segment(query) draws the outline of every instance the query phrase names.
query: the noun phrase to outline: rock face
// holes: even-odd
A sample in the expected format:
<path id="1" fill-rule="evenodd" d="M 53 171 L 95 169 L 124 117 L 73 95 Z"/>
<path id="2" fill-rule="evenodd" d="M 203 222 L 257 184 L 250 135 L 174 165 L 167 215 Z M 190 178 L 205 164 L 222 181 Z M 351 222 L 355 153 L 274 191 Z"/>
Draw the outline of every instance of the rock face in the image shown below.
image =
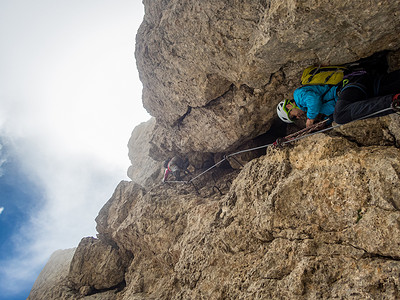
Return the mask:
<path id="1" fill-rule="evenodd" d="M 36 280 L 27 299 L 29 300 L 44 299 L 69 299 L 73 294 L 67 284 L 67 279 L 69 272 L 70 264 L 76 249 L 75 247 L 71 249 L 61 250 L 54 252 Z"/>
<path id="2" fill-rule="evenodd" d="M 128 177 L 133 181 L 144 186 L 151 184 L 159 179 L 160 181 L 162 174 L 161 163 L 151 158 L 148 154 L 151 148 L 149 142 L 156 123 L 154 117 L 148 121 L 139 125 L 133 130 L 132 135 L 128 143 L 129 157 L 132 164 L 128 170 Z"/>
<path id="3" fill-rule="evenodd" d="M 79 290 L 81 294 L 86 295 L 91 293 L 95 290 L 104 290 L 116 287 L 124 281 L 124 267 L 123 262 L 117 248 L 98 239 L 89 237 L 82 239 L 71 262 L 69 273 L 70 285 L 74 290 Z"/>
<path id="4" fill-rule="evenodd" d="M 339 0 L 305 1 L 217 1 L 205 0 L 161 1 L 145 0 L 145 17 L 137 35 L 136 56 L 140 77 L 143 83 L 143 105 L 157 120 L 152 140 L 152 156 L 156 159 L 167 152 L 181 153 L 200 152 L 221 152 L 230 151 L 244 142 L 267 131 L 275 112 L 275 106 L 284 97 L 288 97 L 298 85 L 301 71 L 306 66 L 312 64 L 339 64 L 354 61 L 382 50 L 394 50 L 400 48 L 400 19 L 399 15 L 400 5 L 399 1 L 380 1 L 371 6 L 362 1 Z"/>
<path id="5" fill-rule="evenodd" d="M 207 169 L 200 161 L 218 161 L 226 153 L 263 143 L 270 143 L 271 136 L 261 136 L 274 125 L 275 107 L 282 97 L 291 95 L 298 82 L 303 67 L 313 63 L 334 64 L 351 62 L 382 50 L 397 50 L 400 46 L 400 1 L 382 1 L 366 7 L 365 1 L 210 1 L 144 0 L 146 15 L 137 36 L 136 56 L 143 86 L 143 103 L 154 118 L 134 129 L 128 146 L 132 167 L 127 171 L 132 182 L 122 181 L 96 218 L 98 238 L 83 238 L 73 257 L 66 260 L 61 278 L 46 285 L 35 284 L 29 299 L 111 299 L 115 300 L 154 299 L 400 299 L 400 115 L 393 115 L 351 123 L 333 130 L 311 136 L 281 148 L 269 148 L 258 153 L 246 153 L 237 157 L 244 167 L 223 164 L 188 184 L 161 184 L 161 161 L 173 154 L 187 154 L 196 175 Z M 399 69 L 400 51 L 389 51 L 390 70 Z"/>
<path id="6" fill-rule="evenodd" d="M 399 297 L 400 245 L 400 150 L 394 146 L 395 140 L 386 139 L 383 145 L 363 145 L 347 135 L 353 129 L 345 127 L 328 135 L 319 134 L 280 150 L 271 149 L 263 156 L 248 163 L 235 179 L 225 195 L 208 194 L 211 186 L 203 186 L 198 196 L 191 187 L 158 187 L 146 192 L 138 184 L 123 182 L 97 218 L 99 232 L 115 242 L 121 248 L 132 253 L 133 257 L 125 273 L 126 287 L 119 295 L 120 299 L 314 299 L 347 298 L 360 299 L 381 297 L 394 300 Z M 368 124 L 372 129 L 369 136 L 372 140 L 382 126 L 371 120 L 357 122 L 362 131 Z M 400 118 L 396 116 L 378 119 L 384 123 L 400 122 Z M 217 184 L 220 188 L 235 172 L 221 177 Z"/>
<path id="7" fill-rule="evenodd" d="M 97 216 L 98 239 L 91 239 L 79 245 L 69 272 L 69 280 L 86 287 L 79 289 L 70 283 L 70 292 L 81 298 L 88 291 L 96 293 L 83 298 L 96 297 L 100 299 L 280 299 L 359 299 L 374 298 L 396 299 L 400 298 L 400 283 L 398 275 L 400 271 L 400 150 L 395 146 L 398 142 L 390 130 L 390 124 L 400 124 L 400 116 L 393 115 L 349 124 L 327 134 L 318 134 L 302 140 L 282 149 L 269 148 L 266 154 L 246 164 L 242 170 L 231 171 L 216 169 L 216 185 L 223 194 L 213 192 L 209 176 L 202 182 L 196 182 L 199 193 L 190 185 L 166 186 L 160 184 L 148 190 L 133 182 L 121 182 L 114 194 Z M 78 270 L 72 265 L 84 257 Z M 104 289 L 96 290 L 95 286 L 101 282 Z M 95 266 L 101 267 L 102 276 L 93 277 L 100 271 Z M 120 281 L 124 282 L 117 290 L 114 285 Z M 106 274 L 115 274 L 116 281 Z M 371 146 L 373 140 L 381 142 Z"/>

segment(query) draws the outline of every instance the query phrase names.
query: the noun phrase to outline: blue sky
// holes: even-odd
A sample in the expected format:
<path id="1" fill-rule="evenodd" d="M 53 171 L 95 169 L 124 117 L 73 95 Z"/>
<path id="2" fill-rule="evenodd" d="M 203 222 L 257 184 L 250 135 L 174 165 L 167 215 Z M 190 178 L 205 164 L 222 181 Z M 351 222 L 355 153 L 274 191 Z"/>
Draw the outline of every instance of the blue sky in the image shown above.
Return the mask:
<path id="1" fill-rule="evenodd" d="M 2 157 L 8 156 L 7 160 L 3 162 L 1 167 L 3 175 L 0 178 L 0 189 L 1 193 L 0 198 L 0 216 L 0 252 L 2 258 L 10 257 L 13 253 L 8 251 L 12 246 L 12 242 L 10 239 L 14 234 L 18 234 L 19 227 L 24 224 L 25 220 L 31 215 L 32 211 L 38 210 L 43 201 L 43 196 L 39 187 L 29 180 L 19 169 L 18 162 L 8 154 L 8 150 L 3 141 L 0 140 Z M 3 207 L 7 207 L 6 211 Z"/>
<path id="2" fill-rule="evenodd" d="M 94 217 L 110 197 L 119 181 L 128 180 L 126 173 L 129 166 L 127 143 L 134 127 L 150 118 L 141 105 L 141 84 L 138 77 L 134 58 L 135 36 L 143 17 L 143 6 L 140 0 L 121 0 L 116 2 L 107 0 L 0 0 L 0 36 L 2 43 L 0 50 L 0 265 L 0 299 L 25 299 L 44 264 L 55 250 L 76 247 L 82 237 L 96 235 Z"/>
<path id="3" fill-rule="evenodd" d="M 7 262 L 12 262 L 15 257 L 18 257 L 16 251 L 20 251 L 21 237 L 23 240 L 22 244 L 25 244 L 25 238 L 24 229 L 31 215 L 38 211 L 43 203 L 43 197 L 41 189 L 37 186 L 26 176 L 22 173 L 18 164 L 3 141 L 0 141 L 1 149 L 0 151 L 2 159 L 0 183 L 0 248 L 1 272 Z M 25 287 L 12 293 L 1 294 L 0 299 L 26 299 L 29 293 L 30 287 L 34 281 L 34 276 L 43 266 L 39 264 L 32 270 L 32 274 L 25 279 Z"/>

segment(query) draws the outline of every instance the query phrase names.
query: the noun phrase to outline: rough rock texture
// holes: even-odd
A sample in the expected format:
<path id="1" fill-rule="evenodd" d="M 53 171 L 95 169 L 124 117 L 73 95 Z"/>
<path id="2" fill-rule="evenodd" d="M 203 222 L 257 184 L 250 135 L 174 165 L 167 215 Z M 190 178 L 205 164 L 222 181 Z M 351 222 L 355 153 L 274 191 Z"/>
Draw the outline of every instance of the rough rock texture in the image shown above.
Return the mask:
<path id="1" fill-rule="evenodd" d="M 69 299 L 73 294 L 67 285 L 67 279 L 71 261 L 75 252 L 76 248 L 71 248 L 73 249 L 59 250 L 52 254 L 47 263 L 39 275 L 34 284 L 29 295 L 28 300 L 45 299 Z"/>
<path id="2" fill-rule="evenodd" d="M 108 244 L 102 240 L 96 239 L 92 237 L 88 237 L 82 239 L 71 262 L 69 273 L 70 286 L 75 290 L 79 290 L 80 294 L 87 295 L 93 293 L 94 290 L 103 290 L 115 288 L 115 287 L 124 282 L 124 274 L 125 270 L 123 262 L 117 247 Z"/>
<path id="3" fill-rule="evenodd" d="M 289 96 L 298 85 L 302 67 L 311 64 L 338 64 L 354 61 L 382 50 L 397 50 L 400 46 L 400 2 L 388 0 L 373 2 L 342 0 L 300 1 L 295 0 L 283 1 L 267 0 L 257 1 L 165 0 L 161 1 L 145 0 L 145 17 L 137 35 L 136 56 L 140 77 L 143 83 L 143 104 L 152 116 L 156 117 L 157 123 L 153 135 L 151 156 L 156 159 L 167 152 L 221 152 L 230 151 L 244 142 L 265 132 L 270 126 L 276 104 L 285 96 Z"/>
<path id="4" fill-rule="evenodd" d="M 132 164 L 128 170 L 128 177 L 133 181 L 144 186 L 151 184 L 159 179 L 160 181 L 162 174 L 161 163 L 152 159 L 148 154 L 150 149 L 150 145 L 149 142 L 155 126 L 155 120 L 153 117 L 152 119 L 135 127 L 128 143 L 128 147 L 129 151 L 128 155 Z"/>
<path id="5" fill-rule="evenodd" d="M 122 181 L 96 218 L 98 237 L 84 239 L 77 248 L 66 282 L 36 289 L 31 299 L 106 299 L 121 300 L 144 299 L 400 299 L 400 116 L 395 115 L 355 122 L 326 133 L 312 136 L 280 149 L 269 148 L 256 154 L 248 153 L 238 156 L 244 167 L 223 165 L 195 180 L 193 185 L 160 183 L 160 161 L 173 154 L 188 154 L 196 175 L 207 167 L 199 162 L 216 161 L 236 149 L 245 149 L 270 140 L 261 136 L 274 124 L 275 106 L 283 96 L 290 96 L 298 81 L 303 67 L 313 63 L 333 64 L 350 62 L 382 50 L 397 50 L 400 46 L 400 2 L 383 0 L 367 4 L 363 1 L 310 1 L 144 0 L 146 15 L 137 36 L 136 56 L 143 85 L 143 104 L 155 118 L 134 130 L 129 145 L 132 166 L 128 172 L 132 182 Z M 391 51 L 388 56 L 391 71 L 400 67 L 400 52 Z"/>
<path id="6" fill-rule="evenodd" d="M 344 126 L 327 134 L 318 134 L 281 149 L 269 148 L 266 154 L 246 164 L 242 170 L 232 171 L 216 169 L 216 184 L 225 195 L 212 190 L 213 183 L 209 174 L 202 182 L 196 182 L 199 193 L 191 185 L 157 185 L 147 190 L 133 182 L 122 182 L 96 218 L 99 241 L 106 245 L 97 256 L 81 254 L 97 251 L 92 242 L 80 243 L 75 255 L 86 258 L 88 265 L 100 264 L 104 275 L 115 271 L 115 265 L 107 264 L 110 246 L 118 250 L 123 266 L 120 270 L 126 284 L 112 291 L 87 289 L 69 290 L 76 298 L 125 300 L 132 299 L 373 299 L 396 299 L 400 298 L 400 162 L 400 151 L 388 124 L 400 124 L 400 116 L 393 115 L 377 119 L 366 120 Z M 72 282 L 81 282 L 82 286 L 95 286 L 93 280 L 89 283 L 80 279 L 93 276 L 95 270 L 91 267 L 73 273 L 72 263 L 69 277 Z M 381 144 L 364 143 L 359 137 L 368 133 L 371 140 L 380 141 L 383 136 L 389 137 Z M 87 297 L 82 296 L 89 291 L 97 293 Z"/>
<path id="7" fill-rule="evenodd" d="M 374 118 L 368 119 L 363 122 L 355 122 L 344 125 L 336 129 L 339 132 L 344 136 L 347 136 L 347 138 L 359 144 L 364 146 L 381 145 L 394 145 L 400 148 L 400 124 L 398 121 L 398 117 L 395 113 L 385 118 Z"/>
<path id="8" fill-rule="evenodd" d="M 363 145 L 355 139 L 369 126 L 371 139 L 382 136 L 386 129 L 381 124 L 400 123 L 399 115 L 357 122 L 360 132 L 355 128 L 342 128 L 328 135 L 318 134 L 281 149 L 269 149 L 266 155 L 251 161 L 238 173 L 218 173 L 219 179 L 216 184 L 226 194 L 212 193 L 211 181 L 198 185 L 200 195 L 190 186 L 158 186 L 146 191 L 134 182 L 122 182 L 97 218 L 99 238 L 105 241 L 113 241 L 122 252 L 131 253 L 125 273 L 126 288 L 116 294 L 116 299 L 336 299 L 398 299 L 400 295 L 400 209 L 400 150 L 394 146 L 395 140 L 388 140 L 382 145 Z M 234 178 L 232 185 L 225 184 Z"/>

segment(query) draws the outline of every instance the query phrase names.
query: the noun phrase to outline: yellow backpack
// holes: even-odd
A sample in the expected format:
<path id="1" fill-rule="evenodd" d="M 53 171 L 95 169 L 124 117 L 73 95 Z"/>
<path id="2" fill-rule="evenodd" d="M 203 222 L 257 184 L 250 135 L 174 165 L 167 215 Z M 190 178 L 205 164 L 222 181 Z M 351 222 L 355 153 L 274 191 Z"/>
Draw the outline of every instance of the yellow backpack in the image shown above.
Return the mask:
<path id="1" fill-rule="evenodd" d="M 343 80 L 344 74 L 348 69 L 343 66 L 328 66 L 324 67 L 320 66 L 311 66 L 306 68 L 303 72 L 301 79 L 301 84 L 304 85 L 335 85 L 339 83 Z"/>

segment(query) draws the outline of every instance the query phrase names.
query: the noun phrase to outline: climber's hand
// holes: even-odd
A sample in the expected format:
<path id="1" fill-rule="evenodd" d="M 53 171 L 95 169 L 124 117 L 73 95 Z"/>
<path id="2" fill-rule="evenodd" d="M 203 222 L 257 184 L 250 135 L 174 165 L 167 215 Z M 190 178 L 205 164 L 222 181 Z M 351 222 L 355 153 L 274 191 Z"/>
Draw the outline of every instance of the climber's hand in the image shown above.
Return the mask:
<path id="1" fill-rule="evenodd" d="M 309 127 L 314 124 L 314 120 L 316 119 L 307 119 L 306 123 L 306 127 Z"/>

